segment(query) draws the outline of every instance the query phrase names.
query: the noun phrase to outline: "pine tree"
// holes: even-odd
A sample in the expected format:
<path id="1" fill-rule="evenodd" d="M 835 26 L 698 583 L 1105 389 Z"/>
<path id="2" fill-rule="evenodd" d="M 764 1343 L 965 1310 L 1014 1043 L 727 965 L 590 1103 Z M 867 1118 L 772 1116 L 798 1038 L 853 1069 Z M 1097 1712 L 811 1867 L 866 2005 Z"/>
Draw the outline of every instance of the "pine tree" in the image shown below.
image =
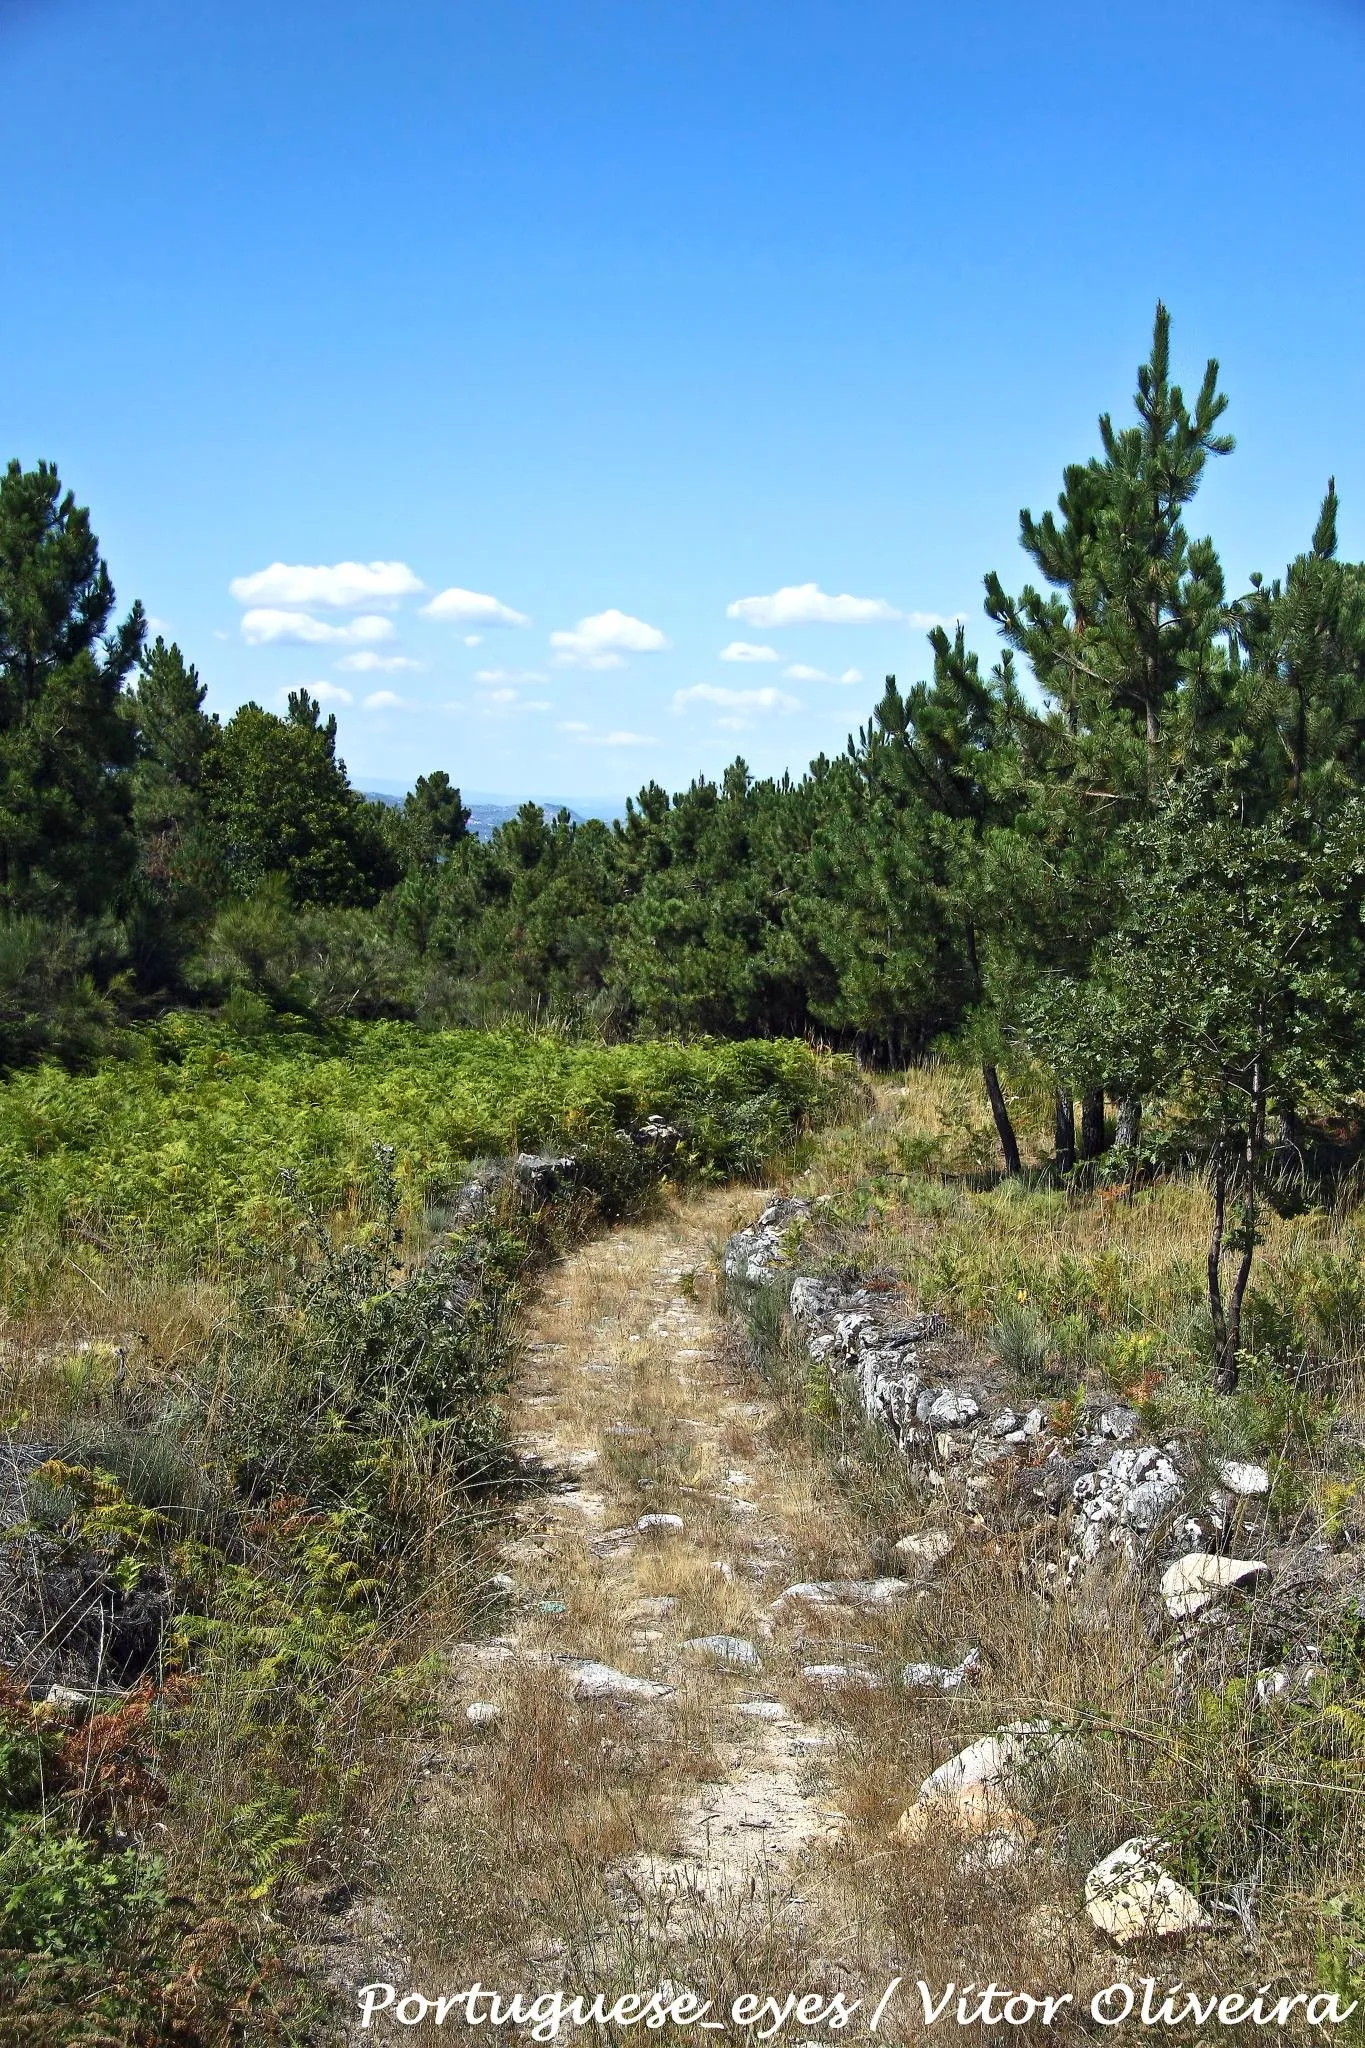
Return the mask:
<path id="1" fill-rule="evenodd" d="M 202 829 L 203 806 L 202 787 L 206 760 L 219 735 L 218 721 L 203 712 L 206 689 L 193 666 L 187 666 L 178 646 L 159 637 L 140 657 L 135 687 L 124 701 L 135 732 L 135 756 L 132 774 L 132 818 L 145 872 L 171 882 Z"/>
<path id="2" fill-rule="evenodd" d="M 466 837 L 471 813 L 462 803 L 460 790 L 454 786 L 445 770 L 436 770 L 430 775 L 419 776 L 413 788 L 405 797 L 403 810 L 415 859 L 428 864 L 439 862 Z"/>
<path id="3" fill-rule="evenodd" d="M 295 904 L 356 905 L 371 903 L 398 878 L 399 866 L 368 807 L 349 784 L 344 764 L 336 756 L 336 717 L 323 721 L 319 704 L 304 691 L 291 692 L 284 719 L 250 703 L 238 709 L 205 759 L 204 783 L 207 817 L 216 855 L 235 895 L 250 895 L 270 876 L 282 877 Z"/>
<path id="4" fill-rule="evenodd" d="M 120 706 L 121 689 L 141 649 L 145 628 L 140 604 L 113 631 L 108 630 L 116 596 L 87 513 L 62 491 L 56 468 L 44 462 L 28 472 L 13 460 L 0 480 L 0 898 L 9 908 L 92 914 L 116 902 L 131 867 L 130 786 L 133 734 Z"/>
<path id="5" fill-rule="evenodd" d="M 1047 597 L 1031 584 L 1012 599 L 994 571 L 986 577 L 986 609 L 1014 650 L 1026 658 L 1050 702 L 1059 708 L 1082 756 L 1081 735 L 1099 740 L 1126 794 L 1152 785 L 1168 723 L 1183 699 L 1197 716 L 1219 668 L 1219 637 L 1225 624 L 1223 574 L 1211 539 L 1191 539 L 1183 516 L 1197 493 L 1208 459 L 1232 451 L 1233 437 L 1214 431 L 1228 404 L 1218 387 L 1218 364 L 1210 358 L 1192 412 L 1170 377 L 1170 318 L 1158 302 L 1150 358 L 1139 368 L 1135 425 L 1117 430 L 1108 413 L 1099 420 L 1103 456 L 1066 470 L 1058 517 L 1020 512 L 1020 541 L 1054 594 Z M 1140 754 L 1123 742 L 1131 733 L 1141 741 Z"/>

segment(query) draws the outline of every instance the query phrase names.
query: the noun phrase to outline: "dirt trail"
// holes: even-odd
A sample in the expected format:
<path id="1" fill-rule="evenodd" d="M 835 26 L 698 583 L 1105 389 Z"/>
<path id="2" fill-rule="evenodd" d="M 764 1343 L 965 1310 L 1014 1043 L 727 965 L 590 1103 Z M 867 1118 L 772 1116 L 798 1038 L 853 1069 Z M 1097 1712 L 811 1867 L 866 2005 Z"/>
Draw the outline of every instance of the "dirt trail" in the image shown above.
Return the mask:
<path id="1" fill-rule="evenodd" d="M 822 1736 L 781 1704 L 765 1681 L 777 1659 L 769 1602 L 787 1581 L 794 1548 L 779 1496 L 777 1461 L 764 1445 L 777 1405 L 736 1388 L 719 1357 L 725 1334 L 716 1306 L 711 1269 L 717 1232 L 762 1203 L 729 1195 L 689 1203 L 658 1224 L 605 1237 L 576 1253 L 551 1279 L 528 1333 L 514 1425 L 519 1449 L 575 1480 L 540 1505 L 506 1553 L 507 1568 L 575 1591 L 575 1610 L 592 1610 L 600 1625 L 570 1628 L 535 1610 L 500 1645 L 538 1658 L 582 1657 L 671 1688 L 672 1710 L 701 1711 L 722 1776 L 683 1800 L 673 1811 L 674 1854 L 641 1849 L 621 1869 L 640 1893 L 750 1892 L 760 1870 L 767 1879 L 813 1838 L 832 1834 L 840 1819 L 812 1781 Z M 611 1679 L 576 1679 L 570 1664 L 565 1679 L 574 1695 L 613 1697 Z M 681 1521 L 637 1527 L 655 1513 Z M 713 1649 L 688 1648 L 708 1635 L 720 1639 Z"/>
<path id="2" fill-rule="evenodd" d="M 413 1858 L 408 1947 L 417 1976 L 461 1975 L 454 1946 L 492 1981 L 532 1983 L 547 1964 L 566 1961 L 601 1982 L 657 1964 L 676 1970 L 730 1940 L 737 1953 L 807 1951 L 823 1913 L 821 1872 L 843 1829 L 823 1768 L 831 1733 L 818 1725 L 820 1693 L 800 1672 L 870 1648 L 838 1639 L 857 1618 L 772 1608 L 788 1583 L 829 1558 L 827 1476 L 777 1442 L 780 1409 L 742 1372 L 716 1298 L 715 1255 L 722 1237 L 762 1206 L 761 1191 L 730 1191 L 688 1197 L 648 1224 L 623 1228 L 586 1245 L 550 1272 L 530 1316 L 510 1419 L 520 1448 L 556 1475 L 519 1515 L 495 1560 L 503 1597 L 490 1634 L 453 1648 L 446 1710 L 459 1752 L 438 1762 L 421 1802 L 423 1848 Z"/>

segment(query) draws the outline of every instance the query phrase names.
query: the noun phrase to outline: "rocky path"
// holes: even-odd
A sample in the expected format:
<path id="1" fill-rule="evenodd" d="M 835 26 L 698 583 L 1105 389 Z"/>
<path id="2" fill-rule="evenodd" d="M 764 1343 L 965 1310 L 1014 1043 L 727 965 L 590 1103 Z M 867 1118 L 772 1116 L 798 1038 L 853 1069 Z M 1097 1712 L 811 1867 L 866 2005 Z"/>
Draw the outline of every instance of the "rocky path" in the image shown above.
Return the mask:
<path id="1" fill-rule="evenodd" d="M 778 1696 L 803 1632 L 775 1621 L 769 1605 L 790 1579 L 814 1504 L 770 1443 L 777 1405 L 734 1381 L 712 1283 L 717 1242 L 756 1201 L 752 1193 L 694 1198 L 658 1222 L 608 1235 L 576 1252 L 551 1277 L 528 1332 L 514 1420 L 519 1449 L 555 1474 L 551 1489 L 527 1510 L 499 1560 L 509 1610 L 495 1640 L 461 1648 L 452 1666 L 468 1720 L 515 1741 L 513 1694 L 529 1669 L 560 1688 L 573 1705 L 629 1726 L 629 1740 L 668 1759 L 669 1798 L 636 1806 L 634 1844 L 599 1866 L 619 1907 L 675 1923 L 678 1907 L 723 1909 L 783 1890 L 788 1905 L 801 1901 L 804 1852 L 840 1828 L 818 1768 L 825 1737 Z"/>

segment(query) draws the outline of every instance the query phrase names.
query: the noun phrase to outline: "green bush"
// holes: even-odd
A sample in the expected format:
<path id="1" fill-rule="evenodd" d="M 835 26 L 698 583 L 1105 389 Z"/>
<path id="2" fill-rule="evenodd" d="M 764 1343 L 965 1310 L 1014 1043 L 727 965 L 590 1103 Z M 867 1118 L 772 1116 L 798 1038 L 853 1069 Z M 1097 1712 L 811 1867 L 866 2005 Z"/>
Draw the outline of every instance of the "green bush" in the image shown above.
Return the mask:
<path id="1" fill-rule="evenodd" d="M 94 1957 L 116 1944 L 127 1944 L 135 1922 L 151 1918 L 166 1902 L 160 1861 L 143 1856 L 137 1849 L 105 1850 L 97 1841 L 34 1816 L 13 1827 L 0 1850 L 0 1924 L 6 1949 L 36 1956 Z M 24 1973 L 21 1963 L 15 1973 L 21 1980 Z"/>
<path id="2" fill-rule="evenodd" d="M 280 1169 L 295 1173 L 299 1195 L 321 1211 L 336 1209 L 364 1178 L 375 1140 L 393 1144 L 398 1185 L 414 1205 L 453 1188 L 466 1161 L 527 1149 L 569 1150 L 584 1157 L 589 1184 L 608 1194 L 615 1180 L 640 1170 L 636 1151 L 615 1136 L 657 1111 L 685 1134 L 674 1172 L 715 1177 L 754 1172 L 809 1124 L 829 1114 L 852 1076 L 845 1063 L 820 1057 L 802 1043 L 574 1045 L 550 1034 L 516 1030 L 426 1033 L 406 1023 L 343 1023 L 321 1031 L 296 1023 L 255 1018 L 250 1036 L 184 1014 L 132 1034 L 128 1055 L 76 1076 L 48 1066 L 16 1075 L 0 1087 L 0 1205 L 9 1242 L 75 1226 L 89 1237 L 172 1246 L 191 1258 L 213 1251 L 237 1254 L 266 1239 L 291 1213 Z"/>

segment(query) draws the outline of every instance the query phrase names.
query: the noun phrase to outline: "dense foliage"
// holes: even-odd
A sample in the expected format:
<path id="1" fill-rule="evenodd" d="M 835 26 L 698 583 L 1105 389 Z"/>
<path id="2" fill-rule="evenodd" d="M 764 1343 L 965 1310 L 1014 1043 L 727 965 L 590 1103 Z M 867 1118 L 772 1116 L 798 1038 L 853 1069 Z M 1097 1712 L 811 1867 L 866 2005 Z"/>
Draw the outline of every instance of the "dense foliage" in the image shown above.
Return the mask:
<path id="1" fill-rule="evenodd" d="M 710 1175 L 755 1171 L 806 1124 L 829 1113 L 846 1078 L 842 1064 L 821 1059 L 800 1042 L 600 1045 L 517 1029 L 425 1033 L 399 1022 L 267 1029 L 247 1039 L 226 1026 L 181 1014 L 137 1033 L 125 1056 L 73 1075 L 49 1065 L 14 1076 L 0 1093 L 0 1199 L 4 1241 L 12 1245 L 30 1231 L 74 1225 L 101 1240 L 137 1238 L 194 1252 L 240 1249 L 265 1235 L 296 1199 L 332 1211 L 365 1176 L 374 1143 L 393 1146 L 397 1178 L 408 1202 L 438 1201 L 467 1176 L 469 1161 L 571 1146 L 588 1184 L 611 1208 L 634 1189 L 630 1134 L 650 1115 L 662 1115 L 682 1133 L 674 1173 Z"/>

